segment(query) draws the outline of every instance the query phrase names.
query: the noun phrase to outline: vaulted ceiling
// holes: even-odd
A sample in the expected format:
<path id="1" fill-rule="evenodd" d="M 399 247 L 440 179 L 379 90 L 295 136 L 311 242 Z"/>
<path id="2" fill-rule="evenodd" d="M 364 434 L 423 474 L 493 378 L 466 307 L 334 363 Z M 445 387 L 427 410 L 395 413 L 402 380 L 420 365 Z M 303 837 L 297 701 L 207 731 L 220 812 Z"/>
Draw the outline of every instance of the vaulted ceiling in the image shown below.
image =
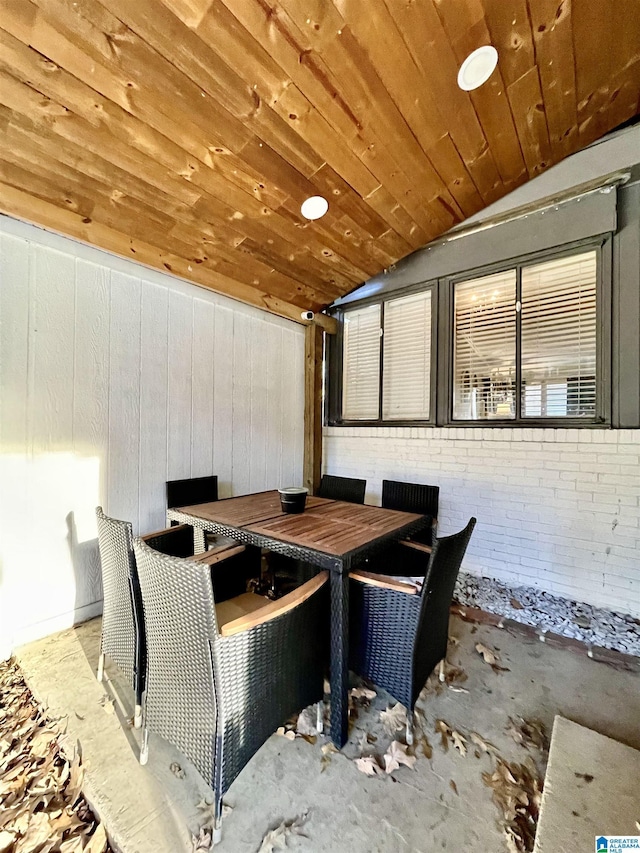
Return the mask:
<path id="1" fill-rule="evenodd" d="M 221 0 L 0 0 L 0 209 L 287 316 L 300 319 L 300 309 L 320 308 L 640 111 L 640 0 Z M 499 50 L 498 68 L 483 87 L 466 94 L 456 84 L 458 67 L 472 49 L 491 43 Z M 329 213 L 310 223 L 300 216 L 301 202 L 317 193 L 329 199 Z"/>

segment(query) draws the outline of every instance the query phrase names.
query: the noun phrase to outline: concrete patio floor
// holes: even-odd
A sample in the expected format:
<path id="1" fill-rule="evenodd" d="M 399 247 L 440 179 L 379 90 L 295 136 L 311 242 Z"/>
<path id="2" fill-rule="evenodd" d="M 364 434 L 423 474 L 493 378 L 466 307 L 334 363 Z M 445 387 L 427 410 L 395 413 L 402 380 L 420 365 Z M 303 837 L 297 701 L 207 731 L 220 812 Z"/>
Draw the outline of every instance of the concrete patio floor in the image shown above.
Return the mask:
<path id="1" fill-rule="evenodd" d="M 334 754 L 322 771 L 322 737 L 313 745 L 301 738 L 291 741 L 274 734 L 236 780 L 224 800 L 233 808 L 224 819 L 220 853 L 256 853 L 266 832 L 286 820 L 308 813 L 301 835 L 290 835 L 287 849 L 313 851 L 392 851 L 426 853 L 436 850 L 506 851 L 499 814 L 480 775 L 492 767 L 490 756 L 475 757 L 472 743 L 466 758 L 452 748 L 445 752 L 433 727 L 439 718 L 466 735 L 473 731 L 494 745 L 505 760 L 523 762 L 528 753 L 505 732 L 509 716 L 542 719 L 550 735 L 556 713 L 633 747 L 640 748 L 640 674 L 618 670 L 578 654 L 488 626 L 471 625 L 453 617 L 449 633 L 459 641 L 450 645 L 449 661 L 465 670 L 468 680 L 454 684 L 469 692 L 425 690 L 418 703 L 434 754 L 430 761 L 420 753 L 414 769 L 403 767 L 386 777 L 366 777 L 350 759 L 361 754 L 357 745 L 366 731 L 378 738 L 370 748 L 381 754 L 392 739 L 382 731 L 378 713 L 393 702 L 382 690 L 367 710 L 361 710 L 342 754 Z M 86 766 L 85 794 L 105 823 L 115 846 L 125 853 L 180 853 L 192 850 L 191 836 L 206 822 L 196 806 L 203 799 L 213 800 L 211 791 L 185 759 L 169 745 L 152 735 L 148 766 L 138 764 L 139 734 L 127 722 L 133 711 L 133 696 L 114 668 L 107 667 L 108 681 L 100 685 L 94 677 L 99 647 L 100 619 L 96 620 L 20 648 L 16 655 L 31 689 L 53 717 L 67 717 L 67 738 L 70 748 L 79 742 Z M 495 672 L 473 648 L 478 641 L 500 652 L 500 664 L 509 670 Z M 531 753 L 544 772 L 544 756 Z"/>

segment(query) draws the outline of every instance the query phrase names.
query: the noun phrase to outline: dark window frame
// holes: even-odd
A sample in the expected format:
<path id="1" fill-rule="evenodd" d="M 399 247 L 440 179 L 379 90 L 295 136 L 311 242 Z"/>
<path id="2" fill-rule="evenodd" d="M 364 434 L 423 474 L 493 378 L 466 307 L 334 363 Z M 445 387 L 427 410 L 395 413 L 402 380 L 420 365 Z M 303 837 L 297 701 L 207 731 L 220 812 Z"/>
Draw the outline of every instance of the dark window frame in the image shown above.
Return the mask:
<path id="1" fill-rule="evenodd" d="M 572 242 L 557 248 L 522 254 L 506 261 L 474 267 L 436 280 L 427 280 L 383 295 L 377 294 L 337 308 L 332 312 L 338 322 L 338 333 L 329 337 L 327 368 L 328 388 L 326 422 L 329 426 L 424 427 L 440 426 L 467 428 L 609 428 L 612 422 L 612 323 L 613 235 L 609 234 Z M 454 288 L 456 283 L 516 268 L 518 283 L 521 277 L 521 267 L 596 250 L 596 413 L 593 419 L 563 416 L 502 419 L 460 420 L 453 418 Z M 343 341 L 344 314 L 350 310 L 373 304 L 381 304 L 381 328 L 384 329 L 384 303 L 425 289 L 432 289 L 432 333 L 430 418 L 426 420 L 382 419 L 383 357 L 384 345 L 380 347 L 381 368 L 379 382 L 379 417 L 375 419 L 342 419 Z M 518 314 L 516 342 L 516 359 L 520 360 L 521 322 Z"/>

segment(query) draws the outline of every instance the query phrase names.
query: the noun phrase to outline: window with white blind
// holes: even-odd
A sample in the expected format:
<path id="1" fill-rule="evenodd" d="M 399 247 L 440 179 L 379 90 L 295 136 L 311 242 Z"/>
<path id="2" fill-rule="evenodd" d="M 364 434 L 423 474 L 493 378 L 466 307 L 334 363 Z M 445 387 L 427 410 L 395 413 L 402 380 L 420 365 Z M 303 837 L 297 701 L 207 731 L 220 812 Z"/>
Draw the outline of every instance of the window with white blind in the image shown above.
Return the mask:
<path id="1" fill-rule="evenodd" d="M 383 393 L 382 416 L 385 420 L 403 419 L 428 420 L 430 412 L 431 328 L 431 289 L 402 298 L 386 301 L 384 306 L 383 363 Z"/>
<path id="2" fill-rule="evenodd" d="M 344 311 L 343 327 L 342 420 L 397 421 L 429 420 L 431 408 L 432 289 L 422 291 L 361 308 Z"/>
<path id="3" fill-rule="evenodd" d="M 545 419 L 550 418 L 596 419 L 596 373 L 597 351 L 596 312 L 597 251 L 589 251 L 528 265 L 523 264 L 503 272 L 454 283 L 453 419 L 468 421 Z"/>
<path id="4" fill-rule="evenodd" d="M 377 304 L 346 312 L 344 317 L 343 348 L 343 397 L 342 409 L 344 419 L 379 419 L 380 337 L 381 306 Z"/>

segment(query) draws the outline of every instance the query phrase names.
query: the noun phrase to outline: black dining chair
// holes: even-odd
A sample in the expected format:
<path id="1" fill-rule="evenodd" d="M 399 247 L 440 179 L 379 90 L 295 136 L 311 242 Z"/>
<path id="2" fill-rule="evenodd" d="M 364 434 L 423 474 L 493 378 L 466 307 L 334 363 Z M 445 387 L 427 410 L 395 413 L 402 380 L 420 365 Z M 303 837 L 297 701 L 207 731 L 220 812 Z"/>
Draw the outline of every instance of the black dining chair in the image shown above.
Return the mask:
<path id="1" fill-rule="evenodd" d="M 366 489 L 366 480 L 336 476 L 326 474 L 322 476 L 320 486 L 317 494 L 319 497 L 355 503 L 360 504 L 364 504 L 365 493 Z"/>
<path id="2" fill-rule="evenodd" d="M 441 679 L 443 675 L 448 639 L 449 612 L 456 581 L 465 552 L 476 522 L 472 517 L 466 527 L 454 535 L 435 539 L 431 554 L 422 553 L 424 567 L 421 577 L 402 579 L 356 570 L 350 574 L 350 669 L 385 689 L 408 709 L 407 735 L 411 739 L 411 716 L 418 696 L 436 665 L 441 662 Z"/>
<path id="3" fill-rule="evenodd" d="M 168 481 L 166 481 L 166 489 L 167 509 L 185 506 L 193 506 L 218 500 L 218 475 L 209 476 Z M 214 534 L 194 529 L 194 539 L 197 551 L 220 545 L 229 545 L 226 540 L 222 540 Z"/>
<path id="4" fill-rule="evenodd" d="M 383 480 L 381 506 L 385 508 L 424 515 L 431 517 L 431 525 L 412 538 L 412 541 L 421 543 L 430 546 L 437 529 L 437 523 L 439 503 L 439 486 L 420 484 L 389 480 Z"/>
<path id="5" fill-rule="evenodd" d="M 161 555 L 136 538 L 134 548 L 139 573 L 149 651 L 147 686 L 144 702 L 144 727 L 140 761 L 147 763 L 149 730 L 169 741 L 190 760 L 215 793 L 213 844 L 220 840 L 223 795 L 254 754 L 290 715 L 318 701 L 318 728 L 322 722 L 323 679 L 328 647 L 328 572 L 323 572 L 285 598 L 273 602 L 250 592 L 221 606 L 215 598 L 209 575 L 199 563 Z"/>

